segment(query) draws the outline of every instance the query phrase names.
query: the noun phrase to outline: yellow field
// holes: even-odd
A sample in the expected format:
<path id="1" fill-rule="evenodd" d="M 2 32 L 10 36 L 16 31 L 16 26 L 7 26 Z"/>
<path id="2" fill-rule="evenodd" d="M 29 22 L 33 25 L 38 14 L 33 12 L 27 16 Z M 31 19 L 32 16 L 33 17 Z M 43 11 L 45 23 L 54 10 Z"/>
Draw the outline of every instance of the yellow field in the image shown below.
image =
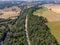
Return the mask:
<path id="1" fill-rule="evenodd" d="M 48 27 L 49 27 L 52 34 L 54 35 L 60 45 L 60 22 L 49 22 L 48 24 L 47 22 Z"/>
<path id="2" fill-rule="evenodd" d="M 12 6 L 14 7 L 5 8 L 1 10 L 0 8 L 0 18 L 6 19 L 10 18 L 11 19 L 15 19 L 16 17 L 17 16 L 18 16 L 20 12 L 20 8 L 16 7 L 18 6 Z"/>

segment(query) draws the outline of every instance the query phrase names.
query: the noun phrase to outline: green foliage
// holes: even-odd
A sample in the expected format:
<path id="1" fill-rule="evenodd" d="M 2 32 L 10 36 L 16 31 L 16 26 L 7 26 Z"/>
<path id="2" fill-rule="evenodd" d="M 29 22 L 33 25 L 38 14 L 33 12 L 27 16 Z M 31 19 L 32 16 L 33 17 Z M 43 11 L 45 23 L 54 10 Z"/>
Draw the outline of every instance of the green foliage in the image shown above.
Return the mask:
<path id="1" fill-rule="evenodd" d="M 34 14 L 39 13 L 44 14 L 42 13 L 48 10 L 44 7 L 42 8 L 41 8 L 35 11 Z"/>
<path id="2" fill-rule="evenodd" d="M 0 23 L 0 40 L 2 41 L 2 45 L 28 45 L 27 42 L 26 34 L 25 29 L 25 23 L 26 15 L 28 15 L 28 31 L 31 44 L 32 45 L 59 45 L 53 36 L 52 34 L 51 36 L 51 34 L 48 27 L 45 23 L 47 22 L 46 18 L 45 18 L 41 16 L 42 17 L 35 16 L 34 17 L 33 12 L 40 8 L 43 8 L 41 7 L 36 7 L 38 6 L 34 7 L 36 6 L 32 7 L 27 9 L 24 7 L 25 8 L 21 14 L 19 15 L 17 19 L 13 20 L 9 20 L 9 19 L 2 23 Z"/>
<path id="3" fill-rule="evenodd" d="M 44 20 L 47 20 L 43 17 L 39 17 L 31 15 L 33 16 L 31 17 L 29 17 L 28 24 L 28 29 L 29 35 L 31 42 L 32 45 L 53 45 L 51 44 L 55 45 L 59 45 L 58 44 L 56 40 L 50 32 L 48 27 L 45 23 L 47 22 Z"/>
<path id="4" fill-rule="evenodd" d="M 20 14 L 18 18 L 14 20 L 10 20 L 0 24 L 0 40 L 2 41 L 2 45 L 27 45 L 26 37 L 25 32 L 25 17 L 26 13 L 24 11 L 21 15 Z"/>
<path id="5" fill-rule="evenodd" d="M 41 16 L 39 17 L 32 14 L 34 12 L 30 13 L 32 12 L 29 12 L 28 19 L 28 30 L 31 43 L 31 45 L 59 45 L 56 40 L 54 36 L 50 33 L 49 27 L 44 23 L 47 23 L 48 22 L 47 19 Z M 37 8 L 33 8 L 35 9 L 31 9 L 30 11 L 32 11 Z"/>

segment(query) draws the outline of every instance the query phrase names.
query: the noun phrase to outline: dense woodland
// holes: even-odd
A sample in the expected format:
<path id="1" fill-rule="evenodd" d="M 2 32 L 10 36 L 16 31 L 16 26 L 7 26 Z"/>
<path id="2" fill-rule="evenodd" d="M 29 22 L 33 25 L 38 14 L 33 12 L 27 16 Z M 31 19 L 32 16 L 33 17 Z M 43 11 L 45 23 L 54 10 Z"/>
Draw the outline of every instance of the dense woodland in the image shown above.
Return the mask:
<path id="1" fill-rule="evenodd" d="M 33 15 L 33 12 L 40 8 L 43 8 L 41 7 L 35 6 L 27 9 L 26 8 L 22 11 L 24 12 L 20 12 L 22 13 L 18 16 L 18 18 L 14 20 L 10 20 L 10 19 L 4 22 L 1 22 L 0 25 L 0 44 L 2 40 L 2 45 L 28 45 L 26 37 L 25 27 L 25 23 L 26 15 L 28 15 L 28 29 L 30 41 L 31 45 L 59 45 L 53 35 L 50 33 L 49 28 L 46 24 L 48 22 L 46 18 L 42 17 L 43 16 L 40 17 Z"/>
<path id="2" fill-rule="evenodd" d="M 37 10 L 34 9 L 40 9 L 36 7 L 33 7 L 35 8 L 31 8 L 29 11 L 28 20 L 28 30 L 31 43 L 31 45 L 59 45 L 56 40 L 54 36 L 50 33 L 49 29 L 51 29 L 45 24 L 48 23 L 47 19 L 46 18 L 41 16 L 39 17 L 35 15 L 33 15 L 33 12 Z M 42 8 L 41 6 L 40 8 Z"/>

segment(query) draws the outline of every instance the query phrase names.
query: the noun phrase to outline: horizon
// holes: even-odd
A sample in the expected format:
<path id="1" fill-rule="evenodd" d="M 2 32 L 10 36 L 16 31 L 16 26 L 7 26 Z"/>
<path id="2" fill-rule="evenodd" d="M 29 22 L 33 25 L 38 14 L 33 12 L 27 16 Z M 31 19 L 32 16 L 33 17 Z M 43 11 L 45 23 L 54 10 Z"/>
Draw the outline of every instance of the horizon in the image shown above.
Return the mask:
<path id="1" fill-rule="evenodd" d="M 6 1 L 4 2 L 9 1 L 28 1 L 26 2 L 38 1 L 49 2 L 56 2 L 60 3 L 60 0 L 0 0 L 1 1 Z"/>
<path id="2" fill-rule="evenodd" d="M 1 1 L 60 1 L 60 0 L 0 0 Z"/>

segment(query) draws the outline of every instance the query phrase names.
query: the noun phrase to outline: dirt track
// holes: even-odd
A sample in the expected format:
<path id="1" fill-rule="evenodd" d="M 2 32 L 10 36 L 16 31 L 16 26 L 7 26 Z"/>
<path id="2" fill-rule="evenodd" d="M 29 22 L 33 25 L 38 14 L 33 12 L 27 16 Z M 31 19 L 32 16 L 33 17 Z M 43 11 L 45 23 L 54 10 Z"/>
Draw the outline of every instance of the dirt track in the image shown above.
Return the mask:
<path id="1" fill-rule="evenodd" d="M 28 16 L 27 14 L 25 22 L 25 26 L 26 36 L 28 44 L 28 45 L 32 45 L 30 43 L 28 32 L 27 28 L 28 20 Z"/>

